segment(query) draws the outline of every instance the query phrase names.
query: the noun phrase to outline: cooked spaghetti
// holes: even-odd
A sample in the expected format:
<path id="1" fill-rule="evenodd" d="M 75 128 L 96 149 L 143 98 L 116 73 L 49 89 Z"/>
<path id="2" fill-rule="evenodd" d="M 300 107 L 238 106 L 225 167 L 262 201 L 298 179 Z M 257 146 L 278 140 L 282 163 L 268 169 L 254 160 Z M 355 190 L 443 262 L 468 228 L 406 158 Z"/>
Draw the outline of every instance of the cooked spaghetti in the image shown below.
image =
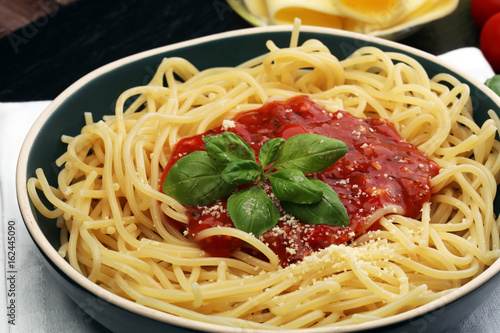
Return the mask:
<path id="1" fill-rule="evenodd" d="M 431 78 L 417 61 L 403 54 L 367 47 L 360 48 L 341 62 L 319 41 L 311 39 L 298 47 L 296 29 L 289 48 L 279 48 L 269 40 L 269 52 L 234 68 L 213 68 L 199 71 L 185 59 L 165 58 L 149 85 L 129 89 L 120 96 L 116 106 L 116 113 L 96 122 L 86 113 L 86 124 L 78 136 L 61 138 L 69 148 L 56 162 L 61 167 L 57 184 L 50 185 L 40 168 L 28 183 L 29 195 L 36 208 L 45 216 L 55 219 L 62 232 L 59 252 L 79 272 L 103 288 L 140 304 L 172 314 L 199 321 L 246 328 L 306 328 L 354 324 L 394 315 L 433 301 L 470 281 L 500 256 L 499 226 L 494 215 L 493 203 L 500 174 L 500 143 L 495 140 L 499 121 L 495 114 L 481 126 L 474 122 L 468 86 L 447 74 L 439 74 Z M 261 240 L 240 230 L 224 227 L 207 229 L 200 237 L 223 235 L 240 239 L 259 252 L 260 257 L 241 250 L 234 252 L 230 258 L 210 257 L 170 221 L 187 224 L 186 207 L 160 191 L 160 178 L 178 141 L 229 122 L 240 112 L 257 109 L 270 100 L 284 100 L 299 95 L 307 95 L 329 112 L 344 110 L 359 118 L 384 118 L 392 123 L 406 141 L 416 146 L 440 167 L 439 173 L 430 179 L 432 196 L 424 205 L 419 218 L 410 218 L 394 212 L 379 218 L 379 228 L 364 233 L 348 244 L 332 245 L 284 268 L 280 267 L 277 255 Z M 42 195 L 53 205 L 53 209 L 43 205 Z"/>

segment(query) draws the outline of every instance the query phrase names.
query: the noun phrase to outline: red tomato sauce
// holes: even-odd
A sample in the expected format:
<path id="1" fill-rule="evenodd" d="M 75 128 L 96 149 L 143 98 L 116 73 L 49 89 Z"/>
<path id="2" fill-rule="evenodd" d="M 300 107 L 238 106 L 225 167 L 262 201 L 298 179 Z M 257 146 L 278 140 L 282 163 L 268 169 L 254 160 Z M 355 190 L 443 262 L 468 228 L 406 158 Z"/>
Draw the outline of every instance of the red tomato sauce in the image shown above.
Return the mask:
<path id="1" fill-rule="evenodd" d="M 168 165 L 165 169 L 161 183 L 172 165 L 181 157 L 196 150 L 204 150 L 203 136 L 220 133 L 226 129 L 242 137 L 255 151 L 257 155 L 260 148 L 268 140 L 275 137 L 287 138 L 300 133 L 314 133 L 341 140 L 349 146 L 349 152 L 327 170 L 312 175 L 328 184 L 335 190 L 348 212 L 350 223 L 348 227 L 304 224 L 287 214 L 282 214 L 279 224 L 259 237 L 279 256 L 281 265 L 285 266 L 301 260 L 307 255 L 333 244 L 345 244 L 370 229 L 377 229 L 377 224 L 372 217 L 375 212 L 396 207 L 408 217 L 419 218 L 422 205 L 431 199 L 430 178 L 440 172 L 437 164 L 429 159 L 413 145 L 404 141 L 391 123 L 384 119 L 375 118 L 363 119 L 355 117 L 344 111 L 329 112 L 306 96 L 298 96 L 285 101 L 275 101 L 267 103 L 257 110 L 245 112 L 233 119 L 235 127 L 227 128 L 220 127 L 210 130 L 203 134 L 181 140 L 176 146 Z M 199 232 L 205 229 L 220 226 L 235 227 L 227 214 L 225 200 L 221 200 L 206 207 L 186 207 L 189 218 L 188 233 L 194 239 Z M 200 241 L 198 245 L 210 255 L 228 257 L 236 250 L 245 249 L 245 244 L 238 239 L 226 236 L 213 236 Z"/>

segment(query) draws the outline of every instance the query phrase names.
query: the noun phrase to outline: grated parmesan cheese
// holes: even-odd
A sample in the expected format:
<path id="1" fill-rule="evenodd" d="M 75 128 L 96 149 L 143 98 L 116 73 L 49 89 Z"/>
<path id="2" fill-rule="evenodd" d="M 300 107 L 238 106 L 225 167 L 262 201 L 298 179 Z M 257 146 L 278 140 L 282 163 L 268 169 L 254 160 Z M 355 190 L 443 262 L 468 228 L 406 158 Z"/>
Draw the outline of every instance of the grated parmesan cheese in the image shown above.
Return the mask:
<path id="1" fill-rule="evenodd" d="M 226 131 L 230 128 L 234 128 L 236 125 L 234 121 L 232 120 L 224 119 L 226 120 L 223 120 L 222 124 L 222 128 L 225 132 Z"/>

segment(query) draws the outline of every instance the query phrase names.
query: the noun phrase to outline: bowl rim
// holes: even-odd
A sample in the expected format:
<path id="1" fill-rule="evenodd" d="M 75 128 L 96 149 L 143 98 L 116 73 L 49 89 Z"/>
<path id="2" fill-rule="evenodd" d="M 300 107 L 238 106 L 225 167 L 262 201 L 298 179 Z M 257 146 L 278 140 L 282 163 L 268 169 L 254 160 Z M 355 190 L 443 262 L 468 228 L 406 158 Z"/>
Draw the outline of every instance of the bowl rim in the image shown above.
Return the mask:
<path id="1" fill-rule="evenodd" d="M 272 34 L 278 32 L 292 32 L 291 25 L 278 25 L 276 26 L 253 27 L 214 34 L 156 48 L 131 55 L 109 63 L 92 71 L 76 81 L 55 98 L 36 120 L 26 136 L 21 148 L 16 169 L 16 185 L 18 204 L 25 224 L 35 244 L 54 265 L 69 278 L 88 292 L 116 306 L 145 317 L 164 323 L 178 326 L 182 328 L 211 332 L 222 332 L 227 333 L 234 332 L 235 327 L 218 325 L 180 317 L 144 306 L 116 295 L 98 286 L 76 271 L 57 251 L 44 236 L 33 214 L 27 192 L 27 163 L 31 147 L 43 125 L 53 112 L 70 96 L 91 81 L 113 70 L 125 65 L 148 57 L 198 44 L 234 37 L 244 37 L 257 34 Z M 383 327 L 410 320 L 443 307 L 477 288 L 490 279 L 500 271 L 500 260 L 496 260 L 492 265 L 468 283 L 445 295 L 431 302 L 414 309 L 392 316 L 354 325 L 308 329 L 293 329 L 286 332 L 350 332 Z M 500 107 L 500 97 L 475 78 L 434 55 L 412 47 L 378 37 L 329 28 L 308 26 L 300 26 L 300 33 L 305 32 L 334 35 L 372 42 L 412 54 L 431 61 L 445 67 L 466 79 L 478 88 L 496 104 Z M 264 332 L 260 329 L 236 329 L 241 332 Z"/>

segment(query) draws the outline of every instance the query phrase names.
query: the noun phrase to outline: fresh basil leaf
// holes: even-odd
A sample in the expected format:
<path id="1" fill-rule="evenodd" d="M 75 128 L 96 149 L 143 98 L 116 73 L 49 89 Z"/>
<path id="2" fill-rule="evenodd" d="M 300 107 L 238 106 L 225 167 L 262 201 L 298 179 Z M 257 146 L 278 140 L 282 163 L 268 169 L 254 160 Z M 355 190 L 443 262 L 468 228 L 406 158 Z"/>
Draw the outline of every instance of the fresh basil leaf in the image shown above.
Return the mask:
<path id="1" fill-rule="evenodd" d="M 492 90 L 498 95 L 500 95 L 500 75 L 497 74 L 490 78 L 485 81 L 485 85 L 489 87 Z"/>
<path id="2" fill-rule="evenodd" d="M 262 168 L 264 168 L 277 160 L 281 152 L 283 146 L 286 140 L 282 138 L 274 138 L 267 141 L 261 148 L 258 155 L 259 160 Z"/>
<path id="3" fill-rule="evenodd" d="M 231 132 L 226 131 L 219 134 L 211 135 L 203 137 L 203 141 L 205 142 L 205 149 L 207 153 L 213 160 L 217 166 L 225 166 L 233 162 L 241 160 L 255 160 L 255 154 L 252 148 L 239 136 Z"/>
<path id="4" fill-rule="evenodd" d="M 279 170 L 286 169 L 296 169 L 300 170 L 305 174 L 323 171 L 332 165 L 348 152 L 348 146 L 341 141 L 316 134 L 305 133 L 293 136 L 286 141 L 283 147 L 281 155 L 275 163 L 274 168 Z"/>
<path id="5" fill-rule="evenodd" d="M 269 177 L 273 192 L 277 199 L 281 201 L 288 201 L 300 204 L 311 204 L 320 201 L 323 195 L 323 189 L 305 177 L 302 171 L 295 169 L 286 169 L 272 173 Z"/>
<path id="6" fill-rule="evenodd" d="M 224 169 L 221 175 L 223 179 L 227 182 L 231 184 L 240 185 L 255 182 L 261 176 L 261 171 L 259 165 L 254 161 L 246 160 L 231 163 Z"/>
<path id="7" fill-rule="evenodd" d="M 276 225 L 279 219 L 279 211 L 272 201 L 261 187 L 257 185 L 255 185 L 235 192 L 228 198 L 227 205 L 227 209 L 230 217 L 237 229 L 250 233 L 257 237 L 261 236 L 262 234 Z"/>
<path id="8" fill-rule="evenodd" d="M 169 171 L 162 186 L 164 193 L 173 197 L 182 204 L 190 206 L 205 205 L 210 204 L 228 195 L 236 189 L 236 185 L 230 184 L 223 179 L 220 172 L 206 152 L 202 151 L 196 151 L 183 157 L 176 162 Z"/>
<path id="9" fill-rule="evenodd" d="M 346 209 L 335 192 L 330 186 L 319 180 L 314 178 L 309 178 L 311 181 L 323 189 L 323 197 L 319 202 L 311 204 L 300 204 L 284 201 L 281 202 L 282 206 L 285 211 L 301 221 L 305 223 L 313 224 L 317 225 L 322 224 L 341 226 L 345 227 L 349 225 L 349 218 Z"/>

